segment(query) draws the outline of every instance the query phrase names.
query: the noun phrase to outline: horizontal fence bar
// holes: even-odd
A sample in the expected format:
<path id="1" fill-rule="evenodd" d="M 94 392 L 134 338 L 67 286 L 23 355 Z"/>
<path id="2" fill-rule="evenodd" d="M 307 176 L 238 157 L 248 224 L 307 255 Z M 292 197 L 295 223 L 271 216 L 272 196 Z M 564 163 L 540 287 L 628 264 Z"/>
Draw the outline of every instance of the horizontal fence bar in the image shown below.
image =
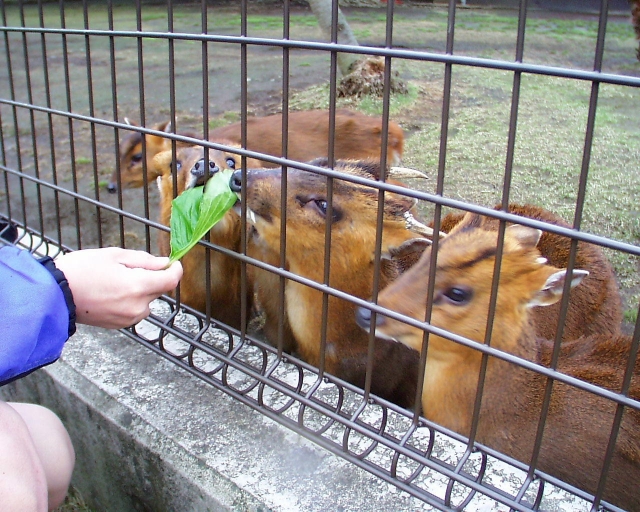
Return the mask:
<path id="1" fill-rule="evenodd" d="M 228 36 L 205 34 L 123 31 L 68 29 L 0 27 L 0 32 L 14 33 L 59 34 L 83 36 L 162 39 L 173 41 L 177 40 L 262 46 L 358 54 L 446 64 L 450 64 L 548 76 L 609 84 L 640 87 L 640 78 L 631 76 L 542 65 L 449 54 L 389 48 L 381 48 L 365 46 L 356 46 L 334 43 L 274 39 L 243 36 Z"/>

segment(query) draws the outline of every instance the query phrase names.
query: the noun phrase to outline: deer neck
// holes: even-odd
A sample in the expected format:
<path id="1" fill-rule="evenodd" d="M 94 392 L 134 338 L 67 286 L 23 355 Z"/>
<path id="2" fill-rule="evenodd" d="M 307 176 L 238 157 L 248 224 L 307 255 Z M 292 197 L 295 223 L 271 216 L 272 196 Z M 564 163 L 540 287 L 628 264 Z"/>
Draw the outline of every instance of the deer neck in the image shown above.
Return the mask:
<path id="1" fill-rule="evenodd" d="M 323 292 L 293 281 L 286 281 L 286 308 L 291 328 L 300 346 L 301 356 L 313 364 L 319 361 L 323 319 Z M 326 338 L 327 344 L 326 359 L 328 365 L 338 365 L 337 352 L 332 348 L 334 343 L 341 344 L 341 356 L 347 348 L 344 344 L 345 340 L 349 340 L 349 345 L 358 345 L 358 340 L 367 339 L 367 334 L 356 324 L 355 317 L 356 306 L 351 302 L 335 297 L 329 296 Z M 356 270 L 347 274 L 331 271 L 330 282 L 331 286 L 360 298 L 370 297 L 372 276 L 371 271 L 363 271 L 356 266 Z M 292 263 L 290 271 L 322 283 L 321 267 L 311 270 L 312 265 L 296 268 Z"/>
<path id="2" fill-rule="evenodd" d="M 442 349 L 455 342 L 441 338 L 432 335 L 433 350 L 428 352 L 424 377 L 423 398 L 423 414 L 429 419 L 463 435 L 469 436 L 482 364 L 482 353 L 472 348 L 466 348 L 452 353 Z M 501 419 L 512 413 L 522 399 L 528 395 L 528 383 L 525 372 L 517 366 L 494 357 L 489 357 L 487 362 L 481 407 L 481 412 L 478 436 L 481 442 L 492 435 L 492 429 L 500 424 Z M 518 342 L 507 347 L 495 347 L 533 362 L 537 359 L 535 335 L 530 325 L 526 324 L 522 329 Z"/>

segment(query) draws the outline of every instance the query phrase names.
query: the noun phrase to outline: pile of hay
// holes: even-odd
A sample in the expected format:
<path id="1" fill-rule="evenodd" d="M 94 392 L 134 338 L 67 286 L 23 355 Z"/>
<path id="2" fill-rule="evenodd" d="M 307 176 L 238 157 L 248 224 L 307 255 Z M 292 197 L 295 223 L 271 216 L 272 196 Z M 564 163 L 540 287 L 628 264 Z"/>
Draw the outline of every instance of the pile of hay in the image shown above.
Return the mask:
<path id="1" fill-rule="evenodd" d="M 364 95 L 383 96 L 384 82 L 385 60 L 383 57 L 369 57 L 362 60 L 356 61 L 352 67 L 350 73 L 342 78 L 337 88 L 337 93 L 339 97 L 360 97 Z M 398 78 L 398 73 L 396 72 L 390 76 L 390 93 L 407 94 L 408 90 L 406 84 Z"/>

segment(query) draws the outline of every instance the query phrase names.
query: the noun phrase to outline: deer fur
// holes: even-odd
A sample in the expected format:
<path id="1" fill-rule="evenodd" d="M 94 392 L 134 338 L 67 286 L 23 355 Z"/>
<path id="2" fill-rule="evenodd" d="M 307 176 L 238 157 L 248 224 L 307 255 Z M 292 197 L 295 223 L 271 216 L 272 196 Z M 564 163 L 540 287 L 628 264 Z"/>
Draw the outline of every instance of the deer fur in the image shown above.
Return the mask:
<path id="1" fill-rule="evenodd" d="M 333 179 L 333 207 L 331 223 L 330 286 L 360 298 L 369 298 L 373 292 L 374 260 L 378 191 L 373 188 Z M 287 175 L 286 220 L 286 266 L 291 272 L 320 283 L 324 281 L 325 232 L 328 194 L 326 177 L 313 173 L 290 168 Z M 368 342 L 368 335 L 358 328 L 354 318 L 355 304 L 329 295 L 328 304 L 325 368 L 327 372 L 362 387 L 365 382 Z M 234 175 L 237 191 L 246 186 L 247 208 L 251 213 L 255 230 L 253 246 L 264 249 L 272 255 L 279 255 L 281 231 L 281 169 L 249 169 L 246 183 L 242 183 L 242 174 L 238 170 Z M 298 353 L 302 359 L 316 366 L 321 363 L 322 292 L 288 279 L 285 283 L 285 321 Z M 405 407 L 413 405 L 416 393 L 418 360 L 417 354 L 399 344 L 376 338 L 371 392 Z M 385 193 L 382 251 L 386 252 L 416 238 L 416 234 L 407 229 L 405 216 L 414 206 L 414 200 L 397 194 Z M 372 162 L 338 161 L 334 170 L 376 180 L 380 172 L 379 164 Z M 257 299 L 268 312 L 276 310 L 273 295 Z M 381 282 L 385 284 L 396 275 L 388 265 L 382 264 Z M 313 163 L 326 166 L 326 158 Z M 274 286 L 264 288 L 277 290 L 277 276 Z M 267 280 L 270 273 L 262 271 Z"/>
<path id="2" fill-rule="evenodd" d="M 197 244 L 182 258 L 183 274 L 180 286 L 180 296 L 182 303 L 204 312 L 208 297 L 211 303 L 211 316 L 230 326 L 240 330 L 241 322 L 241 261 L 214 250 L 209 251 L 210 287 L 207 296 L 206 267 L 206 248 Z M 201 184 L 202 175 L 194 176 L 193 167 L 204 158 L 204 148 L 197 146 L 179 148 L 176 153 L 176 165 L 179 169 L 176 178 L 177 188 L 174 192 L 172 169 L 172 151 L 165 151 L 157 154 L 154 158 L 154 165 L 162 174 L 158 181 L 160 196 L 160 223 L 170 227 L 171 201 L 185 190 Z M 241 231 L 240 217 L 231 209 L 210 231 L 210 242 L 225 248 L 240 252 Z M 209 160 L 220 170 L 234 168 L 237 155 L 209 149 Z M 166 257 L 170 254 L 170 234 L 161 230 L 158 236 L 158 245 L 160 253 Z M 252 299 L 250 292 L 247 311 L 251 311 Z"/>
<path id="3" fill-rule="evenodd" d="M 506 228 L 495 317 L 490 343 L 492 347 L 544 366 L 549 366 L 553 342 L 537 338 L 531 320 L 530 307 L 554 303 L 560 298 L 567 272 L 546 264 L 536 248 L 541 231 L 515 225 Z M 439 244 L 430 324 L 483 344 L 496 254 L 497 231 L 484 228 L 481 216 L 467 214 Z M 591 493 L 596 491 L 612 426 L 616 404 L 570 385 L 554 382 L 537 468 Z M 531 461 L 547 379 L 539 374 L 490 356 L 487 364 L 477 431 L 477 441 L 526 463 Z M 428 343 L 422 400 L 423 416 L 466 437 L 470 434 L 481 363 L 481 352 L 431 333 Z M 619 393 L 632 342 L 625 336 L 600 334 L 563 343 L 558 369 L 564 373 Z M 640 510 L 640 411 L 628 407 L 624 413 L 603 498 L 628 510 Z M 381 292 L 378 303 L 382 306 L 421 321 L 425 318 L 431 252 L 429 248 L 414 266 Z M 420 352 L 423 344 L 423 330 L 379 314 L 376 320 L 376 335 L 395 340 Z M 640 399 L 640 363 L 636 360 L 630 392 L 631 398 Z M 357 320 L 365 328 L 369 327 L 370 310 L 360 309 Z M 587 272 L 575 269 L 570 278 L 574 287 Z"/>
<path id="4" fill-rule="evenodd" d="M 381 119 L 345 109 L 336 111 L 334 155 L 336 159 L 381 159 L 382 125 Z M 293 160 L 304 162 L 320 157 L 328 157 L 329 125 L 329 111 L 323 110 L 290 112 L 288 116 L 289 137 L 287 157 Z M 123 188 L 143 187 L 142 138 L 146 139 L 146 151 L 148 183 L 161 174 L 154 168 L 153 157 L 159 152 L 171 149 L 171 140 L 160 136 L 146 135 L 134 131 L 123 139 L 120 145 L 120 181 Z M 252 117 L 247 119 L 247 149 L 273 156 L 282 156 L 282 113 L 264 117 Z M 399 165 L 404 147 L 404 132 L 395 122 L 389 122 L 387 158 L 389 165 Z M 216 142 L 229 141 L 238 147 L 242 143 L 241 132 L 241 123 L 238 122 L 209 131 L 209 140 Z M 247 163 L 247 168 L 268 167 L 278 167 L 270 162 L 260 161 L 260 163 Z M 110 192 L 117 192 L 117 169 L 112 176 L 108 187 Z M 153 126 L 156 130 L 169 132 L 172 125 L 168 122 Z"/>
<path id="5" fill-rule="evenodd" d="M 587 270 L 590 274 L 584 278 L 580 286 L 571 290 L 567 314 L 563 328 L 562 341 L 570 340 L 586 335 L 599 333 L 614 335 L 619 331 L 623 316 L 620 294 L 617 282 L 612 267 L 601 248 L 595 245 L 578 241 L 575 264 L 576 268 Z M 551 265 L 561 268 L 567 268 L 572 241 L 567 237 L 547 232 L 543 232 L 536 247 Z M 548 307 L 533 308 L 531 314 L 537 336 L 547 339 L 555 339 L 560 313 L 560 301 Z M 572 228 L 566 221 L 554 213 L 540 207 L 529 204 L 509 204 L 508 212 L 566 228 Z M 452 213 L 443 218 L 441 224 L 441 231 L 450 232 L 465 214 Z M 498 230 L 499 220 L 483 216 L 481 220 L 484 229 Z M 495 209 L 500 210 L 502 206 L 496 205 Z"/>

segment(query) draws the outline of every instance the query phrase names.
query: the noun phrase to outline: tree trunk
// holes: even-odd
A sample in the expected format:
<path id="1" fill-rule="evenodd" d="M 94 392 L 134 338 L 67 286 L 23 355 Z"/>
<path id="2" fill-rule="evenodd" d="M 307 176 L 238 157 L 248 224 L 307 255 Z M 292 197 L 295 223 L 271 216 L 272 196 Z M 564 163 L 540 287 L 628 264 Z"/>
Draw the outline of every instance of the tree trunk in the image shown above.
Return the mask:
<path id="1" fill-rule="evenodd" d="M 332 20 L 332 0 L 308 0 L 311 8 L 326 39 L 331 42 Z M 357 46 L 358 43 L 352 31 L 340 9 L 338 7 L 337 39 L 337 43 Z M 347 75 L 352 64 L 358 59 L 357 55 L 340 52 L 337 55 L 337 64 L 342 77 Z"/>

